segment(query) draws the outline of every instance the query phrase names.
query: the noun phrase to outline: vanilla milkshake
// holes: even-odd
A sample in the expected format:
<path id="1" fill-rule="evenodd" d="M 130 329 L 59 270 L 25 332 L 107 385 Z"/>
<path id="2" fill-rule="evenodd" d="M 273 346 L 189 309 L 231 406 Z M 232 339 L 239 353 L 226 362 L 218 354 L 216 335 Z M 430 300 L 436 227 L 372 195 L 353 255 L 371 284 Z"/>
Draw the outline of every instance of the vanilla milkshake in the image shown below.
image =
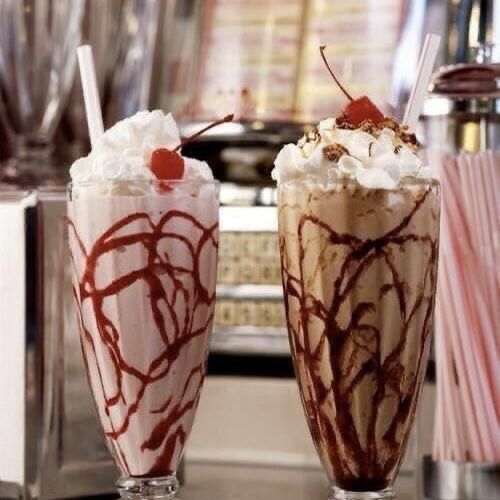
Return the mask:
<path id="1" fill-rule="evenodd" d="M 125 478 L 119 484 L 122 496 L 129 499 L 139 492 L 142 498 L 172 498 L 177 487 L 175 473 L 191 429 L 205 373 L 214 311 L 218 238 L 218 187 L 207 164 L 184 157 L 177 152 L 181 143 L 178 129 L 171 116 L 158 111 L 139 113 L 115 125 L 101 137 L 88 157 L 80 159 L 72 166 L 68 208 L 70 241 L 75 303 L 80 322 L 82 350 L 101 426 L 116 462 Z"/>
<path id="2" fill-rule="evenodd" d="M 298 143 L 285 146 L 276 159 L 273 175 L 278 184 L 278 211 L 282 273 L 289 337 L 299 389 L 311 434 L 325 470 L 333 484 L 332 498 L 364 499 L 363 493 L 374 494 L 369 498 L 392 498 L 391 487 L 402 460 L 424 376 L 430 347 L 436 278 L 439 223 L 439 186 L 416 155 L 417 141 L 411 133 L 391 119 L 365 120 L 357 125 L 342 117 L 325 120 Z"/>

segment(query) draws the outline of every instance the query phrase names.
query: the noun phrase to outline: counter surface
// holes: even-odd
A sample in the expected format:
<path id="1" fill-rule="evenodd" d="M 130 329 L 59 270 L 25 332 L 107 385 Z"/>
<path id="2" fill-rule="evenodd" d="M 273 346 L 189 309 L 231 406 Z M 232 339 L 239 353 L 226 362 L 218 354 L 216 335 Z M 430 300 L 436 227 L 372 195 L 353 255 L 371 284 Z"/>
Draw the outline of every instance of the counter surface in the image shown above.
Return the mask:
<path id="1" fill-rule="evenodd" d="M 327 500 L 328 494 L 328 484 L 323 472 L 317 469 L 305 469 L 293 468 L 235 466 L 223 465 L 214 465 L 187 463 L 185 471 L 185 486 L 179 491 L 179 500 L 323 500 Z M 396 486 L 397 500 L 413 500 L 417 498 L 414 476 L 400 476 Z"/>
<path id="2" fill-rule="evenodd" d="M 327 500 L 328 494 L 328 485 L 324 474 L 319 469 L 306 469 L 294 468 L 254 466 L 187 463 L 185 470 L 185 484 L 180 490 L 178 496 L 179 500 Z M 397 500 L 415 500 L 419 498 L 416 492 L 415 477 L 408 475 L 401 475 L 396 483 Z"/>

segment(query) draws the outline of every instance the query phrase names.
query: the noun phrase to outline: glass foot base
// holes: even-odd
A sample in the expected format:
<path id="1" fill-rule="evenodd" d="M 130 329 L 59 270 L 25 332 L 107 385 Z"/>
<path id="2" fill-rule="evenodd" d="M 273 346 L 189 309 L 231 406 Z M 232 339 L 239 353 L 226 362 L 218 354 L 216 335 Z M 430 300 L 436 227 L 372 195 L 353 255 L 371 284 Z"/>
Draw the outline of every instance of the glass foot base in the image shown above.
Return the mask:
<path id="1" fill-rule="evenodd" d="M 117 489 L 123 499 L 134 500 L 170 500 L 174 499 L 178 489 L 179 483 L 175 475 L 156 478 L 145 478 L 123 477 L 117 480 Z"/>
<path id="2" fill-rule="evenodd" d="M 387 500 L 396 498 L 391 487 L 380 491 L 374 492 L 356 492 L 344 490 L 337 487 L 333 487 L 330 493 L 329 500 Z"/>

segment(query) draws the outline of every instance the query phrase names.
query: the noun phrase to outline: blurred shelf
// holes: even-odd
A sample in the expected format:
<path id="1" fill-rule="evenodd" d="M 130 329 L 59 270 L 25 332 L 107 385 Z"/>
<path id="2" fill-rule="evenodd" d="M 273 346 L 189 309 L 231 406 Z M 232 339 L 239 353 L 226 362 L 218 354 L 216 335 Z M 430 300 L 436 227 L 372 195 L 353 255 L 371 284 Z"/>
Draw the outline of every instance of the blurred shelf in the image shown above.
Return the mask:
<path id="1" fill-rule="evenodd" d="M 219 213 L 220 217 L 219 224 L 219 230 L 222 232 L 264 232 L 278 232 L 277 208 L 273 206 L 222 206 Z"/>
<path id="2" fill-rule="evenodd" d="M 247 186 L 234 182 L 225 181 L 220 184 L 220 202 L 221 206 L 249 206 L 253 207 L 260 206 L 271 206 L 276 207 L 277 203 L 276 198 L 276 186 Z"/>
<path id="3" fill-rule="evenodd" d="M 198 138 L 196 142 L 201 145 L 204 142 L 214 142 L 219 141 L 228 144 L 249 144 L 262 143 L 272 145 L 279 147 L 284 144 L 290 142 L 295 142 L 305 133 L 313 128 L 313 124 L 297 122 L 252 120 L 254 121 L 235 121 L 222 124 L 208 131 Z M 207 121 L 193 121 L 180 125 L 181 136 L 185 137 L 192 135 L 211 123 Z"/>
<path id="4" fill-rule="evenodd" d="M 211 347 L 211 352 L 239 355 L 262 356 L 273 356 L 286 357 L 290 356 L 290 351 L 286 329 L 281 327 L 234 326 L 215 326 L 212 338 Z"/>
<path id="5" fill-rule="evenodd" d="M 283 296 L 282 285 L 257 284 L 218 284 L 216 290 L 217 299 L 235 299 L 274 300 L 282 300 Z"/>

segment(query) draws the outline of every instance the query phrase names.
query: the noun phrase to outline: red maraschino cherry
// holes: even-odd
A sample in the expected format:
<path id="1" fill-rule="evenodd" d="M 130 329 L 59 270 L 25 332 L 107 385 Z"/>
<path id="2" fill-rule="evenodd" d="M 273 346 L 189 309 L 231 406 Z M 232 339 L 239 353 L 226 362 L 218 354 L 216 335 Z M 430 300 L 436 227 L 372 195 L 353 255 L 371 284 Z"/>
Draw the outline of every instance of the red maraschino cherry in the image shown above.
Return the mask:
<path id="1" fill-rule="evenodd" d="M 348 121 L 357 127 L 365 120 L 370 120 L 374 123 L 377 124 L 383 121 L 385 117 L 375 104 L 366 96 L 362 96 L 352 101 L 344 108 L 343 113 Z"/>
<path id="2" fill-rule="evenodd" d="M 194 134 L 183 139 L 179 145 L 174 150 L 170 150 L 166 148 L 158 148 L 154 150 L 151 156 L 150 165 L 151 170 L 158 180 L 178 180 L 183 178 L 184 172 L 184 160 L 178 151 L 185 145 L 192 141 L 208 130 L 223 123 L 232 121 L 235 115 L 231 114 L 210 124 Z"/>
<path id="3" fill-rule="evenodd" d="M 151 156 L 150 168 L 158 180 L 175 180 L 182 179 L 184 172 L 184 160 L 180 154 L 175 151 L 171 151 L 166 148 L 159 148 L 154 150 Z"/>
<path id="4" fill-rule="evenodd" d="M 341 84 L 330 67 L 328 62 L 324 53 L 326 46 L 320 46 L 320 52 L 324 62 L 330 74 L 338 86 L 350 101 L 348 105 L 344 108 L 343 113 L 348 122 L 357 127 L 365 120 L 370 120 L 374 123 L 377 124 L 384 120 L 384 115 L 372 101 L 366 96 L 364 96 L 354 99 Z"/>

